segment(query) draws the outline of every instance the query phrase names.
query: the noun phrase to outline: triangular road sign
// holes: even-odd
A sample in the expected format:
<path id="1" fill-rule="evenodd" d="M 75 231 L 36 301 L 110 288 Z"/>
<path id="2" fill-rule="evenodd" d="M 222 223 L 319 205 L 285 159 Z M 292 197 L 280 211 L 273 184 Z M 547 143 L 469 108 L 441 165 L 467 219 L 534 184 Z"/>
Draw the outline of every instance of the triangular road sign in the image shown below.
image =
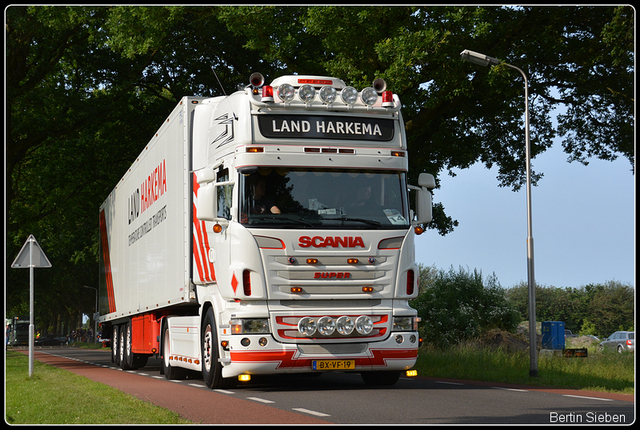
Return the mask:
<path id="1" fill-rule="evenodd" d="M 13 268 L 27 268 L 31 267 L 38 268 L 49 268 L 52 266 L 42 249 L 33 235 L 30 235 L 11 266 Z M 29 255 L 32 251 L 33 253 L 32 260 Z"/>

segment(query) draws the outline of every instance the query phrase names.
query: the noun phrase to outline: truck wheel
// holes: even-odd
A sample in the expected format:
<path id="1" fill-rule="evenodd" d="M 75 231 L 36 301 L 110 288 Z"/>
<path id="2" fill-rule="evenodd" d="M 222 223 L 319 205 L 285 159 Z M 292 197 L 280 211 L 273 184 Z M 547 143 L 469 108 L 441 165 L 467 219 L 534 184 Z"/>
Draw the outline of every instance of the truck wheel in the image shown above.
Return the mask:
<path id="1" fill-rule="evenodd" d="M 111 342 L 111 347 L 112 351 L 111 358 L 112 363 L 116 365 L 116 366 L 119 365 L 119 344 L 118 339 L 119 335 L 118 326 L 113 325 L 112 329 Z"/>
<path id="2" fill-rule="evenodd" d="M 204 381 L 209 388 L 233 388 L 237 382 L 235 378 L 222 378 L 222 364 L 218 361 L 219 356 L 215 320 L 212 308 L 209 308 L 206 313 L 203 326 L 201 343 L 202 345 L 202 374 Z"/>
<path id="3" fill-rule="evenodd" d="M 129 370 L 133 368 L 133 364 L 132 341 L 132 328 L 130 323 L 126 323 L 122 325 L 121 332 L 122 336 L 121 337 L 122 347 L 121 368 L 124 370 Z"/>
<path id="4" fill-rule="evenodd" d="M 395 384 L 399 379 L 401 372 L 399 371 L 380 371 L 376 372 L 375 371 L 371 372 L 362 372 L 361 376 L 366 385 L 373 386 L 390 386 Z"/>
<path id="5" fill-rule="evenodd" d="M 168 328 L 165 323 L 163 330 L 162 345 L 162 350 L 161 371 L 165 376 L 166 380 L 177 379 L 184 379 L 187 373 L 186 369 L 174 367 L 171 366 L 169 358 L 171 353 L 170 346 L 170 333 Z"/>
<path id="6" fill-rule="evenodd" d="M 126 331 L 127 325 L 123 324 L 119 326 L 118 347 L 118 357 L 121 370 L 129 370 L 129 366 L 127 362 L 126 349 Z"/>

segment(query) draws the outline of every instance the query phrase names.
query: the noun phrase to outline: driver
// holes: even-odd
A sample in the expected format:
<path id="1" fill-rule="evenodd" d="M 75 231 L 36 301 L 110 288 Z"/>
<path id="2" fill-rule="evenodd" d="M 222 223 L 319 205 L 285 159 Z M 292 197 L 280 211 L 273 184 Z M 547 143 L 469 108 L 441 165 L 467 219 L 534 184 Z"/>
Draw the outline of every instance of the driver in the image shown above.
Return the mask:
<path id="1" fill-rule="evenodd" d="M 250 205 L 250 213 L 255 214 L 263 214 L 268 213 L 277 214 L 281 213 L 280 209 L 276 206 L 274 201 L 266 196 L 267 187 L 265 178 L 261 178 L 251 185 L 251 191 L 252 195 Z"/>

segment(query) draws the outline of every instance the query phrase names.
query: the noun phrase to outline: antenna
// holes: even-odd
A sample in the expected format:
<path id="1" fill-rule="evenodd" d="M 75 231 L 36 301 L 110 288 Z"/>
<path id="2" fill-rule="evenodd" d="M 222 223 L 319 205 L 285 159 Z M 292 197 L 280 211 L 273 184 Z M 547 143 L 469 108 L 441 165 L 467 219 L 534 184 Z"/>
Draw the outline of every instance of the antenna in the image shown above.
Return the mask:
<path id="1" fill-rule="evenodd" d="M 228 96 L 227 95 L 225 91 L 224 88 L 221 83 L 221 82 L 218 77 L 217 73 L 216 73 L 213 65 L 211 65 L 211 68 L 219 84 L 224 95 L 224 96 Z"/>

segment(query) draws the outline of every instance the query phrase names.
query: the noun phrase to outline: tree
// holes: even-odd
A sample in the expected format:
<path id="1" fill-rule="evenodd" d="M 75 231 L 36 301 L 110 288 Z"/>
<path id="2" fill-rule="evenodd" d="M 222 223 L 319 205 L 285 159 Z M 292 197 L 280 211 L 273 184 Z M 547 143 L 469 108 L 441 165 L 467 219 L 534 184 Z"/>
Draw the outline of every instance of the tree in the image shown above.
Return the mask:
<path id="1" fill-rule="evenodd" d="M 596 334 L 602 336 L 607 336 L 617 330 L 628 329 L 634 326 L 634 301 L 633 290 L 630 286 L 613 281 L 602 284 L 591 284 L 577 288 L 562 288 L 536 285 L 536 321 L 563 321 L 567 329 L 584 334 Z M 526 283 L 522 283 L 506 290 L 506 296 L 511 305 L 518 311 L 522 320 L 529 320 L 528 303 L 528 287 Z"/>
<path id="2" fill-rule="evenodd" d="M 607 336 L 616 331 L 621 330 L 633 330 L 635 321 L 634 314 L 634 307 L 635 303 L 633 287 L 625 285 L 615 282 L 610 282 L 603 284 L 590 284 L 584 288 L 593 294 L 587 309 L 588 309 L 589 320 L 594 324 L 596 332 L 603 336 Z"/>
<path id="3" fill-rule="evenodd" d="M 381 76 L 403 100 L 413 184 L 421 171 L 439 174 L 479 162 L 489 167 L 497 164 L 502 185 L 518 189 L 524 181 L 524 160 L 521 81 L 505 68 L 479 69 L 458 59 L 460 51 L 468 47 L 521 66 L 531 77 L 533 156 L 545 150 L 554 135 L 565 136 L 564 147 L 571 158 L 586 163 L 591 156 L 610 160 L 622 154 L 633 164 L 633 9 L 625 7 L 203 7 L 9 6 L 6 11 L 6 158 L 7 266 L 29 233 L 36 236 L 54 265 L 46 280 L 50 290 L 74 299 L 73 308 L 91 309 L 92 300 L 80 285 L 95 285 L 97 269 L 97 208 L 176 103 L 184 95 L 213 96 L 232 91 L 238 83 L 245 83 L 251 71 L 260 71 L 269 79 L 285 73 L 333 74 L 360 88 Z M 446 235 L 457 222 L 437 203 L 431 227 Z M 8 305 L 19 305 L 22 295 L 12 292 L 22 280 L 15 271 L 8 271 Z M 554 129 L 551 109 L 566 106 Z M 42 297 L 55 309 L 53 295 Z M 221 90 L 212 67 L 223 85 Z"/>
<path id="4" fill-rule="evenodd" d="M 412 306 L 418 310 L 418 315 L 422 318 L 421 329 L 427 342 L 443 346 L 456 344 L 464 340 L 472 339 L 494 328 L 498 328 L 509 331 L 514 330 L 519 321 L 518 313 L 509 303 L 506 299 L 505 292 L 498 283 L 495 275 L 484 281 L 481 273 L 476 270 L 472 272 L 460 268 L 457 273 L 452 267 L 448 272 L 443 270 L 439 271 L 435 277 L 430 276 L 430 269 L 420 265 L 420 278 L 426 277 L 432 281 L 428 284 L 421 287 L 419 296 L 411 302 Z"/>
<path id="5" fill-rule="evenodd" d="M 288 59 L 282 68 L 289 71 L 312 60 L 330 74 L 343 77 L 351 84 L 361 87 L 382 76 L 403 101 L 414 176 L 425 169 L 435 173 L 456 167 L 465 168 L 479 161 L 490 167 L 498 165 L 501 184 L 518 189 L 524 182 L 524 157 L 522 115 L 522 82 L 507 68 L 480 69 L 459 60 L 460 50 L 467 48 L 483 52 L 518 65 L 526 71 L 531 80 L 533 157 L 545 150 L 556 135 L 565 136 L 563 146 L 572 159 L 587 162 L 588 157 L 612 159 L 619 155 L 627 157 L 633 167 L 633 9 L 629 7 L 397 7 L 391 8 L 330 6 L 305 8 L 266 8 L 245 7 L 226 10 L 222 20 L 248 39 L 246 47 L 260 52 L 269 60 Z M 554 130 L 551 113 L 558 106 L 565 106 L 567 111 L 558 116 L 559 126 Z M 277 17 L 279 25 L 273 29 L 265 25 L 271 17 Z M 295 59 L 284 52 L 296 52 Z M 318 42 L 324 50 L 318 53 Z"/>

